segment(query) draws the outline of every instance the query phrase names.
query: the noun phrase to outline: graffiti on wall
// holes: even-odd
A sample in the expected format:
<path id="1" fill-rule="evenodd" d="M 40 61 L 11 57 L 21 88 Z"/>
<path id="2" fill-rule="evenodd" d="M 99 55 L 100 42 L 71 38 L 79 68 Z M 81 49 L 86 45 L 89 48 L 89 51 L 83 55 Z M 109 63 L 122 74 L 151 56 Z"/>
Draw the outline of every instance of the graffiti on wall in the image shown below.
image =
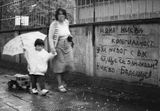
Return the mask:
<path id="1" fill-rule="evenodd" d="M 154 78 L 155 74 L 153 73 L 157 70 L 158 62 L 158 37 L 146 28 L 148 27 L 147 26 L 141 25 L 125 25 L 121 26 L 119 25 L 117 26 L 103 26 L 97 28 L 97 32 L 96 43 L 97 43 L 96 48 L 96 72 L 101 75 L 108 76 L 112 75 L 118 77 L 122 78 L 122 76 L 124 76 L 128 78 L 136 78 L 136 80 L 144 80 Z"/>

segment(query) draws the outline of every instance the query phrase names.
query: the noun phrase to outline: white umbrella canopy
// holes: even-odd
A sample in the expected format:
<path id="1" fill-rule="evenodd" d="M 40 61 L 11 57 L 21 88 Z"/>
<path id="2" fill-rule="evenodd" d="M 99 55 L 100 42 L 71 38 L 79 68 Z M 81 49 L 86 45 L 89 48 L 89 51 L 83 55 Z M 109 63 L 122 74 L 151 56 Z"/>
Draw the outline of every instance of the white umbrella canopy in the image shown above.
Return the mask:
<path id="1" fill-rule="evenodd" d="M 22 42 L 20 38 L 16 37 L 17 38 L 12 39 L 8 42 L 7 42 L 3 48 L 3 50 L 2 54 L 13 56 L 19 54 L 23 53 L 23 49 L 22 46 L 23 48 Z"/>
<path id="2" fill-rule="evenodd" d="M 34 48 L 34 43 L 36 39 L 40 39 L 45 40 L 45 39 L 47 35 L 44 34 L 38 31 L 34 31 L 36 32 L 30 32 L 19 35 L 12 39 L 8 42 L 7 42 L 3 48 L 3 52 L 2 54 L 13 56 L 19 54 L 24 53 L 24 49 L 23 51 L 24 47 L 26 49 L 30 49 Z"/>

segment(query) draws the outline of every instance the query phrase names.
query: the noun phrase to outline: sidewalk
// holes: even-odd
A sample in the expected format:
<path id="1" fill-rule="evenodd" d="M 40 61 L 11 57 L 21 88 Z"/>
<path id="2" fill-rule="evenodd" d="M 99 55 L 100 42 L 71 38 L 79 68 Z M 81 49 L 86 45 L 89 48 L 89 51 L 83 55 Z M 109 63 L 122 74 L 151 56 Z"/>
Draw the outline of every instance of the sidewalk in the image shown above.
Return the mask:
<path id="1" fill-rule="evenodd" d="M 67 94 L 61 95 L 57 90 L 57 83 L 53 75 L 49 74 L 49 71 L 48 74 L 48 79 L 47 84 L 48 82 L 48 87 L 51 91 L 51 93 L 45 98 L 50 98 L 50 100 L 44 100 L 48 103 L 48 102 L 53 103 L 54 101 L 54 104 L 58 101 L 56 97 L 53 100 L 53 95 L 55 95 L 61 99 L 65 99 L 65 101 L 72 100 L 70 96 L 76 95 L 76 98 L 80 97 L 77 95 L 81 95 L 84 101 L 86 99 L 92 95 L 101 97 L 100 101 L 102 102 L 103 99 L 106 98 L 104 103 L 112 101 L 115 101 L 121 103 L 128 104 L 132 104 L 132 103 L 140 105 L 148 108 L 149 109 L 156 109 L 153 111 L 159 111 L 160 95 L 160 88 L 149 86 L 135 85 L 131 84 L 121 81 L 117 81 L 109 79 L 100 78 L 94 77 L 88 77 L 83 74 L 77 73 L 67 75 L 66 79 L 69 89 L 69 93 Z M 6 68 L 4 64 L 0 64 L 1 68 L 0 69 L 0 76 L 1 74 L 3 75 L 0 79 L 1 82 L 5 84 L 8 80 L 6 73 L 11 76 L 18 72 L 22 73 L 26 73 L 24 69 L 19 66 L 11 65 L 11 67 Z M 33 102 L 30 97 L 29 94 L 25 95 L 25 99 L 23 98 L 23 94 L 21 93 L 13 93 L 12 96 L 17 97 L 25 101 L 22 102 L 26 102 L 31 101 Z M 5 97 L 5 95 L 1 96 L 0 95 L 0 100 L 2 99 L 1 98 Z M 0 91 L 0 92 L 4 94 L 7 92 Z M 67 103 L 65 103 L 63 107 L 66 107 Z M 92 96 L 90 101 L 92 104 Z M 57 106 L 59 107 L 59 105 L 57 102 Z M 94 111 L 92 109 L 88 111 Z M 93 103 L 90 107 L 92 107 Z M 103 107 L 104 109 L 107 107 Z M 101 110 L 98 110 L 98 111 L 102 111 Z M 105 111 L 106 110 L 102 110 L 103 111 Z M 48 105 L 46 106 L 49 107 Z M 13 110 L 8 110 L 11 111 Z M 22 110 L 17 110 L 20 111 Z M 61 110 L 56 110 L 59 111 Z M 66 110 L 69 111 L 71 110 Z M 137 111 L 139 110 L 134 110 Z"/>

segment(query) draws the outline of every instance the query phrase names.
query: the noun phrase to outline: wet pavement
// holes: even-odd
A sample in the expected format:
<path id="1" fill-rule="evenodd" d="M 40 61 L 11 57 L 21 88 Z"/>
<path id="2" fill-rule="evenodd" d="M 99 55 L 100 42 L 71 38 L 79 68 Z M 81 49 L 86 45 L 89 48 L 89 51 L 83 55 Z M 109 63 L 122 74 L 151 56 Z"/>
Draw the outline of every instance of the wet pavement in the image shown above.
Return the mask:
<path id="1" fill-rule="evenodd" d="M 109 88 L 101 87 L 97 86 L 92 86 L 85 81 L 85 79 L 79 78 L 78 80 L 76 79 L 72 79 L 68 80 L 68 92 L 66 93 L 62 93 L 58 92 L 57 87 L 56 81 L 53 79 L 48 80 L 46 85 L 47 87 L 50 91 L 46 96 L 35 95 L 31 94 L 24 90 L 8 90 L 7 83 L 13 75 L 17 73 L 16 71 L 2 68 L 0 68 L 0 111 L 160 111 L 158 107 L 158 105 L 154 105 L 154 104 L 155 103 L 150 104 L 150 101 L 145 102 L 141 100 L 139 96 L 133 95 L 125 92 L 113 90 Z M 159 103 L 154 102 L 156 103 L 155 104 L 159 104 Z"/>

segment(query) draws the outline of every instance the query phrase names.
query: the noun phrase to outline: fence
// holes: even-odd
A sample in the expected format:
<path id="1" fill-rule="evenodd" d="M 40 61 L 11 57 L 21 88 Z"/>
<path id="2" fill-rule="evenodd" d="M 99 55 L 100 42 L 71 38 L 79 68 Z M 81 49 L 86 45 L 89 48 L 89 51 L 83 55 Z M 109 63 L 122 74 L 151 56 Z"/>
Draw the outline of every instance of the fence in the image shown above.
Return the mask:
<path id="1" fill-rule="evenodd" d="M 68 14 L 69 21 L 73 24 L 79 24 L 88 23 L 99 22 L 112 21 L 125 20 L 144 19 L 159 18 L 160 16 L 160 6 L 159 8 L 160 1 L 158 0 L 77 0 L 73 0 L 67 3 L 66 2 L 62 5 L 61 1 L 60 3 L 55 0 L 31 0 L 33 1 L 27 0 L 13 0 L 8 2 L 6 1 L 1 1 L 0 4 L 0 13 L 1 11 L 0 20 L 1 25 L 0 30 L 2 31 L 20 29 L 25 28 L 29 29 L 43 27 L 47 27 L 54 18 L 55 10 L 58 7 L 63 7 L 67 10 Z M 20 24 L 21 25 L 15 25 L 15 22 L 16 20 L 17 22 L 16 24 Z M 59 0 L 62 1 L 64 0 Z"/>
<path id="2" fill-rule="evenodd" d="M 95 18 L 95 22 L 113 21 L 122 20 L 140 19 L 144 19 L 155 18 L 160 17 L 160 6 L 159 8 L 160 1 L 158 0 L 77 0 L 77 5 L 76 3 L 77 9 L 77 17 L 76 15 L 77 22 L 75 23 L 92 23 Z"/>

